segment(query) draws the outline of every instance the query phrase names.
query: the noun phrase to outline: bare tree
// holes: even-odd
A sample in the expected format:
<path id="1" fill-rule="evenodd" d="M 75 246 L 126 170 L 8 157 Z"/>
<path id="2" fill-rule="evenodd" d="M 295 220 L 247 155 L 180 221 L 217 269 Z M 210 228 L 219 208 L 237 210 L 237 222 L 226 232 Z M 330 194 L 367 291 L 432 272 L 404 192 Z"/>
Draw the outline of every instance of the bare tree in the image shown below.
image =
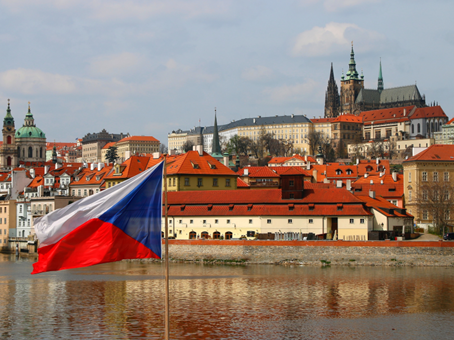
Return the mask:
<path id="1" fill-rule="evenodd" d="M 160 143 L 159 148 L 159 152 L 162 154 L 166 154 L 168 151 L 168 147 L 164 144 Z"/>
<path id="2" fill-rule="evenodd" d="M 440 235 L 444 233 L 444 229 L 447 224 L 454 222 L 454 188 L 450 182 L 442 181 L 437 180 L 428 182 L 420 182 L 421 184 L 417 187 L 416 194 L 416 200 L 421 220 L 432 220 L 436 231 Z"/>
<path id="3" fill-rule="evenodd" d="M 193 150 L 194 143 L 192 141 L 188 140 L 183 144 L 183 146 L 182 147 L 184 152 L 187 152 Z"/>

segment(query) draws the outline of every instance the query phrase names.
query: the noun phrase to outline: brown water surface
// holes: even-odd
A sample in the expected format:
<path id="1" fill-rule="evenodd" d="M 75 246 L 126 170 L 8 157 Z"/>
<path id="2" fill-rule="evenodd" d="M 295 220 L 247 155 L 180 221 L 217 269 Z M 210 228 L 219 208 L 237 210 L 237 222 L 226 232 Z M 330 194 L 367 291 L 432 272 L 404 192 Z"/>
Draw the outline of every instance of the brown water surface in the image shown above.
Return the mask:
<path id="1" fill-rule="evenodd" d="M 171 339 L 443 339 L 454 338 L 454 268 L 319 267 L 247 266 L 214 266 L 183 264 L 172 264 L 170 268 L 171 276 Z M 28 260 L 16 260 L 14 256 L 0 255 L 0 339 L 51 339 L 55 338 L 96 339 L 163 339 L 164 309 L 162 265 L 119 262 L 75 270 L 31 275 L 32 262 Z"/>

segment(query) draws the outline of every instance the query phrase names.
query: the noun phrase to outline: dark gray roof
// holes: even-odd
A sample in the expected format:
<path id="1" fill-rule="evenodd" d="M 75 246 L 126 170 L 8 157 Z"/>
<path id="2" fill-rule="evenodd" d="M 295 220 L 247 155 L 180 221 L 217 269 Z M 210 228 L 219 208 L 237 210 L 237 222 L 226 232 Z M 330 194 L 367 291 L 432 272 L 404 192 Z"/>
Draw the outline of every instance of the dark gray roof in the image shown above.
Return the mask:
<path id="1" fill-rule="evenodd" d="M 227 124 L 222 125 L 218 125 L 219 132 L 239 127 L 248 126 L 256 126 L 276 124 L 306 123 L 311 123 L 310 119 L 309 119 L 303 115 L 285 115 L 283 116 L 261 117 L 261 116 L 254 118 L 246 118 L 231 122 Z M 210 126 L 206 127 L 195 127 L 194 129 L 186 130 L 177 130 L 176 133 L 199 134 L 201 133 L 206 134 L 213 133 L 214 129 L 214 126 Z"/>
<path id="2" fill-rule="evenodd" d="M 85 136 L 83 137 L 82 142 L 82 143 L 86 143 L 100 141 L 116 142 L 124 138 L 129 136 L 129 134 L 124 134 L 122 133 L 118 134 L 114 134 L 108 133 L 104 128 L 101 132 L 97 133 L 89 133 Z"/>
<path id="3" fill-rule="evenodd" d="M 405 86 L 386 89 L 381 91 L 374 89 L 361 89 L 356 99 L 356 103 L 366 102 L 367 103 L 378 103 L 382 104 L 396 102 L 400 101 L 417 100 L 421 100 L 422 98 L 418 89 L 416 85 Z"/>

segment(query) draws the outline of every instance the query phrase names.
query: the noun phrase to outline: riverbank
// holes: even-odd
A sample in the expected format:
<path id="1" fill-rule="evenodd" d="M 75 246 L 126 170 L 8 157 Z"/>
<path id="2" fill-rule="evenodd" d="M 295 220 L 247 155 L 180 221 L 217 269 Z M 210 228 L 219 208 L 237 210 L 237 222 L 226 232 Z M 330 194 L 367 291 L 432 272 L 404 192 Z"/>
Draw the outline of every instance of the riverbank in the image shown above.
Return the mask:
<path id="1" fill-rule="evenodd" d="M 434 241 L 288 241 L 251 241 L 185 240 L 169 240 L 169 255 L 172 262 L 192 262 L 210 264 L 267 264 L 290 265 L 317 266 L 414 266 L 447 267 L 454 267 L 454 242 Z"/>

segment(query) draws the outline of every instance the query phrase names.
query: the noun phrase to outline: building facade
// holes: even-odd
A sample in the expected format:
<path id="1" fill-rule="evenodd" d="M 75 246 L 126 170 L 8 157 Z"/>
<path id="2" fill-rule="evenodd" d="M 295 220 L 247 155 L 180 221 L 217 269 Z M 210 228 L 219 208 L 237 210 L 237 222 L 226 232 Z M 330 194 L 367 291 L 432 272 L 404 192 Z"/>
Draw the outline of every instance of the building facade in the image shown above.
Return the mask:
<path id="1" fill-rule="evenodd" d="M 113 142 L 117 142 L 126 137 L 129 137 L 129 134 L 125 135 L 123 133 L 117 134 L 108 133 L 104 128 L 101 132 L 97 133 L 89 133 L 83 137 L 82 142 L 82 156 L 83 160 L 90 163 L 93 162 L 98 162 L 102 161 L 102 150 L 104 146 L 108 143 Z"/>

